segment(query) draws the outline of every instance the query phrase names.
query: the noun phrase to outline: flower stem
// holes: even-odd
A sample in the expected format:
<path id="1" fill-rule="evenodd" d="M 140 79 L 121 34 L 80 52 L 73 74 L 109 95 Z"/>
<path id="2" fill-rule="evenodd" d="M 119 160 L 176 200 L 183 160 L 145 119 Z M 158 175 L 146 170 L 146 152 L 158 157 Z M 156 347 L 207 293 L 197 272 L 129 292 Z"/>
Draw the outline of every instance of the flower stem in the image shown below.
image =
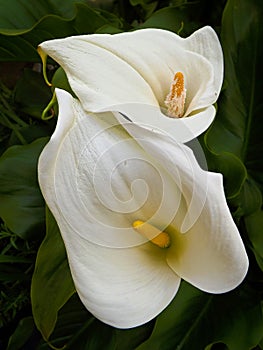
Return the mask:
<path id="1" fill-rule="evenodd" d="M 0 94 L 0 101 L 2 104 L 5 110 L 5 114 L 9 117 L 19 125 L 23 127 L 27 126 L 28 124 L 19 118 L 13 111 L 5 98 Z M 1 87 L 2 89 L 2 86 Z"/>
<path id="2" fill-rule="evenodd" d="M 0 115 L 2 119 L 3 117 L 4 123 L 2 121 L 2 125 L 6 126 L 7 127 L 13 131 L 21 143 L 22 144 L 24 145 L 28 143 L 27 142 L 23 136 L 19 131 L 17 127 L 17 126 L 10 122 L 8 118 L 0 111 Z"/>

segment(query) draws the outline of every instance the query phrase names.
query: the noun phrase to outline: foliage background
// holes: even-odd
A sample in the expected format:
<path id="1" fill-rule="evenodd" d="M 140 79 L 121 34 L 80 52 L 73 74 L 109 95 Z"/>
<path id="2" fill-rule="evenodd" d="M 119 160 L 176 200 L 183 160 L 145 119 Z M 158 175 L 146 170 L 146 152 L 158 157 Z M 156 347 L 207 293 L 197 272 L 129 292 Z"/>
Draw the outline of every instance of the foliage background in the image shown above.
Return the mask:
<path id="1" fill-rule="evenodd" d="M 134 350 L 180 350 L 234 350 L 263 349 L 263 322 L 262 317 L 263 301 L 263 219 L 262 202 L 263 180 L 263 124 L 262 120 L 263 48 L 262 44 L 263 28 L 261 23 L 263 16 L 263 4 L 261 0 L 180 0 L 162 1 L 140 0 L 89 0 L 0 0 L 0 218 L 0 348 L 11 350 L 49 349 L 54 348 L 93 350 Z M 38 156 L 52 133 L 56 122 L 56 108 L 46 112 L 44 121 L 41 116 L 52 96 L 52 92 L 42 78 L 40 59 L 36 51 L 37 45 L 44 40 L 87 33 L 114 33 L 148 27 L 166 28 L 185 37 L 204 25 L 210 25 L 217 31 L 223 47 L 225 60 L 225 77 L 223 89 L 217 104 L 218 110 L 216 120 L 210 128 L 199 140 L 204 150 L 210 170 L 223 173 L 226 194 L 229 206 L 246 246 L 250 261 L 249 272 L 244 282 L 232 292 L 220 295 L 212 295 L 202 292 L 183 282 L 175 299 L 155 320 L 143 326 L 128 330 L 118 330 L 104 324 L 97 320 L 84 308 L 76 295 L 69 271 L 63 243 L 55 221 L 47 209 L 38 186 L 36 169 Z M 48 75 L 54 86 L 68 88 L 64 75 L 54 62 L 50 61 Z"/>

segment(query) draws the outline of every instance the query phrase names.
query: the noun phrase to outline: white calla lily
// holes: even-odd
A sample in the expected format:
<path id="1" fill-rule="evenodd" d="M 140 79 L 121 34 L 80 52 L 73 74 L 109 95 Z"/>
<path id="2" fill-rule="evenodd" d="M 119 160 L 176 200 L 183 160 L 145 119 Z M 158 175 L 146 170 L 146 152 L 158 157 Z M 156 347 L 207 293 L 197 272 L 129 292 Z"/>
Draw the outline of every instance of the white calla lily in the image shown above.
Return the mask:
<path id="1" fill-rule="evenodd" d="M 208 128 L 216 114 L 213 106 L 219 95 L 223 78 L 223 57 L 220 43 L 213 29 L 207 26 L 195 32 L 185 39 L 171 32 L 159 29 L 143 29 L 132 32 L 111 35 L 103 34 L 83 35 L 43 42 L 40 46 L 40 50 L 51 57 L 60 64 L 65 71 L 72 89 L 81 102 L 84 109 L 88 112 L 116 111 L 127 117 L 133 122 L 156 131 L 168 133 L 178 141 L 186 142 L 196 137 Z M 126 120 L 121 116 L 118 120 L 126 125 Z"/>
<path id="2" fill-rule="evenodd" d="M 109 112 L 98 115 L 86 112 L 79 101 L 63 90 L 56 90 L 59 107 L 59 116 L 55 131 L 39 158 L 39 181 L 42 192 L 49 207 L 57 220 L 66 247 L 70 268 L 77 291 L 85 307 L 98 318 L 106 323 L 119 328 L 128 328 L 137 326 L 150 320 L 160 313 L 174 297 L 179 287 L 181 278 L 206 292 L 217 293 L 226 292 L 234 288 L 243 280 L 248 268 L 248 261 L 244 246 L 227 206 L 224 194 L 221 175 L 205 171 L 200 168 L 191 150 L 168 136 L 154 133 L 133 123 L 127 122 L 126 131 L 116 120 L 113 114 Z M 144 231 L 140 225 L 141 221 L 147 223 Z M 159 243 L 153 240 L 156 229 Z M 159 235 L 160 231 L 165 232 L 165 237 Z M 159 248 L 163 245 L 169 248 Z"/>

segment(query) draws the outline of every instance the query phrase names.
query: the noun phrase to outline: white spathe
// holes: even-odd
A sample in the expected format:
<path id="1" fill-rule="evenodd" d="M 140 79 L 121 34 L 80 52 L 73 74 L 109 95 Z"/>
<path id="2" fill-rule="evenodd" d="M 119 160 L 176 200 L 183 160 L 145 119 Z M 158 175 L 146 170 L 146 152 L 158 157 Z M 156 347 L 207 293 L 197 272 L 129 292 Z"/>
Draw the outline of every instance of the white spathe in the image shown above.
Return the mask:
<path id="1" fill-rule="evenodd" d="M 200 168 L 191 150 L 186 146 L 178 143 L 170 137 L 155 133 L 127 121 L 126 130 L 116 120 L 112 113 L 108 112 L 99 115 L 88 113 L 83 109 L 82 104 L 65 91 L 56 89 L 59 106 L 58 122 L 55 131 L 40 156 L 38 170 L 40 187 L 47 203 L 57 221 L 66 247 L 70 268 L 77 291 L 85 307 L 99 319 L 106 323 L 119 328 L 130 328 L 143 324 L 157 316 L 171 301 L 177 292 L 182 278 L 204 291 L 214 293 L 222 293 L 231 290 L 241 283 L 247 272 L 248 260 L 243 243 L 226 204 L 221 175 L 205 171 Z M 136 220 L 146 221 L 158 228 L 166 230 L 171 237 L 171 246 L 166 249 L 159 248 L 140 235 L 132 228 L 132 224 Z"/>
<path id="2" fill-rule="evenodd" d="M 40 45 L 41 50 L 60 64 L 65 71 L 72 89 L 81 102 L 84 109 L 88 112 L 114 111 L 122 113 L 133 122 L 155 131 L 168 133 L 178 141 L 186 142 L 198 136 L 209 127 L 215 117 L 215 110 L 213 106 L 219 95 L 223 78 L 223 54 L 217 35 L 211 27 L 207 26 L 198 30 L 185 39 L 171 32 L 159 29 L 144 29 L 112 35 L 108 34 L 100 34 L 84 35 L 52 40 L 44 42 Z M 165 99 L 169 91 L 174 75 L 178 71 L 182 72 L 185 78 L 187 91 L 185 107 L 185 112 L 183 118 L 170 118 L 165 115 Z M 121 115 L 118 121 L 127 124 L 125 118 Z"/>

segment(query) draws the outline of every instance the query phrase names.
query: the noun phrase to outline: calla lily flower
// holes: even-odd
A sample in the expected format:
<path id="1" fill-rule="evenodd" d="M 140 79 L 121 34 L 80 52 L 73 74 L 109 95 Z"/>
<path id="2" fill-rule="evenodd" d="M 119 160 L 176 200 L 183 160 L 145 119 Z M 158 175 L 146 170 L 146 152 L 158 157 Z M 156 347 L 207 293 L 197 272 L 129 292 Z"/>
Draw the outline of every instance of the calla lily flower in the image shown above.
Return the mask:
<path id="1" fill-rule="evenodd" d="M 172 137 L 153 132 L 134 123 L 127 122 L 125 128 L 119 124 L 112 112 L 106 112 L 98 115 L 86 112 L 81 103 L 67 92 L 57 88 L 56 92 L 59 105 L 58 123 L 52 137 L 40 156 L 38 173 L 41 190 L 50 209 L 57 220 L 66 249 L 71 271 L 77 292 L 86 308 L 99 319 L 106 323 L 119 328 L 130 328 L 143 324 L 157 316 L 171 301 L 177 293 L 182 278 L 203 291 L 211 293 L 223 293 L 231 290 L 241 283 L 247 272 L 248 260 L 245 249 L 226 202 L 223 188 L 222 175 L 202 170 L 189 147 L 176 142 Z"/>
<path id="2" fill-rule="evenodd" d="M 206 26 L 185 39 L 171 32 L 159 29 L 143 29 L 132 32 L 116 34 L 98 34 L 77 36 L 43 42 L 38 48 L 42 56 L 49 55 L 62 66 L 66 73 L 72 89 L 81 102 L 84 109 L 88 112 L 116 111 L 120 113 L 118 120 L 126 126 L 127 122 L 124 116 L 133 122 L 157 132 L 163 132 L 168 133 L 178 141 L 186 142 L 198 136 L 209 127 L 215 117 L 215 109 L 213 105 L 219 96 L 223 78 L 223 55 L 219 40 L 212 27 Z"/>

